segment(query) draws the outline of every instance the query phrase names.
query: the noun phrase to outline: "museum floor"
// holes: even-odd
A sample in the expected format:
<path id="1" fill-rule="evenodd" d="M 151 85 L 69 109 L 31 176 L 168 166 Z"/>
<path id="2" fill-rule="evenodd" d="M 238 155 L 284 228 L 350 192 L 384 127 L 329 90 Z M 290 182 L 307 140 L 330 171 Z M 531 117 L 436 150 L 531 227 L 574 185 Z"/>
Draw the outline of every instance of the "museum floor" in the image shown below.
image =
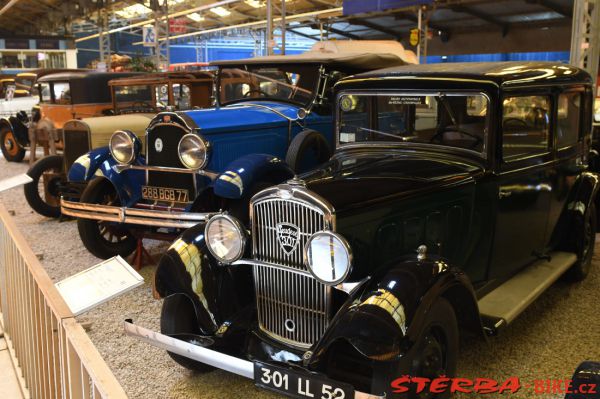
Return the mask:
<path id="1" fill-rule="evenodd" d="M 468 378 L 491 378 L 502 381 L 512 376 L 518 376 L 523 384 L 534 384 L 534 380 L 569 379 L 578 364 L 584 360 L 600 360 L 600 323 L 598 297 L 600 286 L 600 245 L 597 244 L 592 273 L 589 278 L 580 284 L 571 284 L 560 281 L 540 297 L 535 303 L 498 337 L 462 345 L 458 376 Z M 146 266 L 141 271 L 145 284 L 81 316 L 77 320 L 90 324 L 88 334 L 131 398 L 225 398 L 232 397 L 259 398 L 274 397 L 276 395 L 256 389 L 250 381 L 222 371 L 205 374 L 193 374 L 176 365 L 163 351 L 126 336 L 122 331 L 121 322 L 126 318 L 132 318 L 137 324 L 158 330 L 161 302 L 152 298 L 150 285 L 155 266 Z M 19 227 L 51 277 L 55 282 L 94 265 L 99 260 L 87 253 L 80 242 L 75 221 L 60 222 L 40 216 L 28 207 L 21 188 L 16 188 L 0 194 L 0 200 L 9 211 L 13 211 Z M 0 179 L 26 172 L 28 163 L 9 163 L 0 158 Z M 565 395 L 557 394 L 534 395 L 531 389 L 524 388 L 509 398 L 529 398 L 533 397 L 559 399 Z M 150 243 L 150 253 L 157 254 L 166 249 L 167 243 Z M 0 375 L 6 375 L 2 358 L 4 351 L 0 351 Z"/>

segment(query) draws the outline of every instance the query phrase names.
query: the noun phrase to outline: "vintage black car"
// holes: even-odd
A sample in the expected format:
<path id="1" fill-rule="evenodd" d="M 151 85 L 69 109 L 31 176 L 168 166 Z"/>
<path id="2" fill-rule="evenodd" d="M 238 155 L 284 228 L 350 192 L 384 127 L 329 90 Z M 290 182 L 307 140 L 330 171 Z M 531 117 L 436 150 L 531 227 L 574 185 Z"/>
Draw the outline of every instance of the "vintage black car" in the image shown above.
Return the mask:
<path id="1" fill-rule="evenodd" d="M 560 276 L 581 280 L 589 273 L 595 238 L 598 176 L 587 170 L 592 110 L 592 80 L 586 72 L 566 64 L 533 63 L 484 63 L 407 66 L 381 70 L 342 80 L 336 87 L 336 151 L 328 163 L 314 171 L 258 193 L 251 200 L 249 226 L 224 213 L 184 233 L 161 260 L 155 276 L 155 292 L 164 299 L 160 335 L 128 323 L 125 330 L 170 351 L 174 359 L 186 367 L 205 370 L 217 367 L 251 378 L 260 386 L 297 397 L 404 397 L 403 389 L 415 389 L 414 385 L 397 383 L 402 375 L 431 378 L 455 375 L 459 336 L 493 335 L 510 323 Z"/>

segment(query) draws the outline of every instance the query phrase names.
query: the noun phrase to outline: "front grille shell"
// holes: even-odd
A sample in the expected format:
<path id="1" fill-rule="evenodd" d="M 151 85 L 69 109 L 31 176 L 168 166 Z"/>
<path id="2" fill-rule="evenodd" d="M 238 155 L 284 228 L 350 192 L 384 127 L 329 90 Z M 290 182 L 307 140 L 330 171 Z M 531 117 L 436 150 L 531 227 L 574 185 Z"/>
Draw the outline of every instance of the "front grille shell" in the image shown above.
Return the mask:
<path id="1" fill-rule="evenodd" d="M 261 192 L 251 200 L 251 211 L 253 246 L 253 258 L 258 262 L 253 266 L 259 326 L 262 331 L 273 338 L 288 345 L 300 348 L 308 348 L 320 338 L 328 326 L 331 316 L 331 288 L 317 281 L 309 272 L 303 262 L 303 248 L 312 234 L 322 230 L 333 230 L 335 222 L 333 208 L 323 200 L 300 185 L 282 185 Z M 277 234 L 278 223 L 293 224 L 299 228 L 298 244 L 287 254 L 280 245 Z"/>
<path id="2" fill-rule="evenodd" d="M 170 167 L 177 168 L 184 168 L 179 159 L 178 152 L 178 145 L 180 140 L 184 135 L 189 133 L 189 129 L 176 123 L 159 123 L 152 126 L 147 130 L 146 137 L 146 158 L 148 166 Z M 192 202 L 196 195 L 197 188 L 194 174 L 156 171 L 147 171 L 147 186 L 183 189 L 189 190 L 189 198 Z M 157 152 L 155 143 L 157 139 L 162 139 L 162 150 Z"/>

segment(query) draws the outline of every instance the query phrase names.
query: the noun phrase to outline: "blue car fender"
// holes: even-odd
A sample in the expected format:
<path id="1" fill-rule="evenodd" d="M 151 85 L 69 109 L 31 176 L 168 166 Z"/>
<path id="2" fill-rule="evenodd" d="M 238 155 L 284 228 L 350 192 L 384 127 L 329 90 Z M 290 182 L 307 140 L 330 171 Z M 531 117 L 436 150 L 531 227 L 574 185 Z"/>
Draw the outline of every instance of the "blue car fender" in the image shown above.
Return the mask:
<path id="1" fill-rule="evenodd" d="M 274 156 L 266 154 L 249 154 L 238 159 L 230 163 L 227 167 L 224 172 L 219 175 L 213 184 L 215 194 L 221 198 L 236 199 L 242 198 L 255 182 L 261 181 L 276 184 L 280 183 L 294 176 L 294 174 L 290 167 L 282 160 Z"/>
<path id="2" fill-rule="evenodd" d="M 67 178 L 71 182 L 76 182 L 80 183 L 87 182 L 97 176 L 102 176 L 102 172 L 99 169 L 103 162 L 111 158 L 112 158 L 108 147 L 102 147 L 91 151 L 77 158 L 69 170 Z"/>
<path id="3" fill-rule="evenodd" d="M 120 171 L 118 169 L 118 164 L 110 154 L 108 147 L 104 147 L 94 150 L 78 158 L 71 167 L 68 174 L 68 180 L 72 182 L 88 182 L 96 177 L 103 177 L 109 180 L 115 188 L 122 204 L 129 207 L 141 197 L 141 188 L 145 181 L 145 176 L 144 171 L 131 169 Z M 139 155 L 134 162 L 136 165 L 145 165 L 145 159 Z"/>

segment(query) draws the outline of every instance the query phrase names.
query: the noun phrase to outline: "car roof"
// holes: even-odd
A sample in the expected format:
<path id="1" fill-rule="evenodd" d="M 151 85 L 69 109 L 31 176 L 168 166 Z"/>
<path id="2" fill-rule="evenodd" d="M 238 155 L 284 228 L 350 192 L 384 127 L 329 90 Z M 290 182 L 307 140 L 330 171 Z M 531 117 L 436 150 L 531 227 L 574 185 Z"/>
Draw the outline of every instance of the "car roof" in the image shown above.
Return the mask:
<path id="1" fill-rule="evenodd" d="M 216 66 L 231 66 L 265 64 L 271 65 L 297 63 L 298 64 L 322 64 L 351 69 L 366 70 L 402 65 L 409 63 L 416 63 L 416 57 L 412 51 L 406 50 L 399 42 L 392 41 L 365 40 L 367 41 L 333 41 L 317 42 L 309 51 L 295 55 L 275 55 L 236 60 L 215 61 L 210 64 Z"/>
<path id="2" fill-rule="evenodd" d="M 63 72 L 51 73 L 39 78 L 37 82 L 67 81 L 84 80 L 82 79 L 101 82 L 107 82 L 112 79 L 127 77 L 141 74 L 132 72 L 125 73 L 113 72 L 98 72 L 87 70 L 80 70 L 78 71 Z"/>
<path id="3" fill-rule="evenodd" d="M 384 78 L 388 79 L 412 77 L 424 78 L 423 77 L 454 79 L 467 79 L 487 81 L 491 81 L 501 86 L 533 85 L 543 83 L 553 84 L 558 83 L 578 83 L 591 84 L 592 80 L 590 75 L 584 70 L 571 65 L 555 62 L 534 61 L 530 62 L 511 61 L 507 62 L 442 63 L 434 64 L 410 65 L 381 69 L 359 74 L 345 79 L 340 82 L 364 78 Z"/>
<path id="4" fill-rule="evenodd" d="M 191 81 L 203 79 L 204 80 L 209 79 L 213 80 L 214 74 L 212 71 L 183 71 L 179 72 L 151 73 L 148 73 L 110 80 L 108 85 L 115 86 L 131 85 L 152 84 L 157 84 L 174 80 L 179 81 Z"/>

